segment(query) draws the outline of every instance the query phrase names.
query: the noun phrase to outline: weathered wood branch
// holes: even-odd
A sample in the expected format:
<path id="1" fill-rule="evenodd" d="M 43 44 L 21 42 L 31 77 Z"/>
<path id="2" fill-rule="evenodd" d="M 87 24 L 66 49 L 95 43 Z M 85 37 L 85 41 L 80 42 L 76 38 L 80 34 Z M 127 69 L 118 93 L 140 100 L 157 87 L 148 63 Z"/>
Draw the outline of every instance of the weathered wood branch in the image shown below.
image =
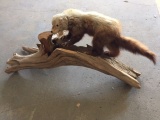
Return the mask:
<path id="1" fill-rule="evenodd" d="M 24 50 L 32 54 L 27 55 L 24 55 L 14 54 L 12 58 L 7 61 L 7 64 L 10 65 L 6 70 L 5 72 L 8 73 L 10 73 L 24 69 L 39 68 L 39 69 L 44 68 L 55 68 L 55 67 L 71 65 L 88 67 L 89 68 L 94 69 L 101 72 L 106 74 L 111 75 L 125 82 L 134 87 L 139 88 L 140 88 L 140 84 L 139 83 L 136 79 L 140 74 L 140 73 L 116 60 L 113 58 L 107 58 L 97 57 L 85 54 L 91 51 L 91 46 L 84 47 L 80 47 L 74 46 L 67 48 L 56 48 L 49 57 L 47 53 L 44 45 L 40 44 L 39 47 L 39 49 L 26 47 L 23 47 L 23 51 Z"/>

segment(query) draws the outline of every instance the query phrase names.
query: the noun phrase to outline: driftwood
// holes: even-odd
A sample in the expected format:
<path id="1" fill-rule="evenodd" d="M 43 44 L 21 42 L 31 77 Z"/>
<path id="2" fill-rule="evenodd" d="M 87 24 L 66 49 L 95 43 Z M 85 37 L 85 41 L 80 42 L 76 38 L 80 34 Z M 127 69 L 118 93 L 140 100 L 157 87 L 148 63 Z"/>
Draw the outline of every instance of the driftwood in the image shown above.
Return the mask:
<path id="1" fill-rule="evenodd" d="M 46 32 L 39 35 L 39 39 L 41 43 L 41 44 L 38 45 L 38 48 L 36 48 L 22 47 L 24 51 L 26 51 L 30 53 L 29 55 L 24 55 L 14 54 L 12 58 L 7 61 L 7 64 L 10 65 L 5 71 L 6 73 L 10 73 L 24 69 L 39 68 L 39 69 L 44 68 L 55 68 L 55 67 L 71 65 L 88 67 L 89 68 L 94 69 L 101 72 L 106 74 L 111 75 L 121 80 L 134 87 L 139 88 L 140 88 L 140 84 L 136 79 L 140 74 L 140 73 L 133 69 L 125 65 L 113 58 L 104 58 L 104 56 L 98 57 L 93 56 L 86 54 L 91 52 L 92 47 L 87 45 L 87 47 L 82 47 L 72 46 L 68 48 L 58 48 L 49 42 L 43 42 L 46 41 L 51 41 L 51 33 L 47 32 Z M 49 56 L 48 52 L 51 52 Z"/>

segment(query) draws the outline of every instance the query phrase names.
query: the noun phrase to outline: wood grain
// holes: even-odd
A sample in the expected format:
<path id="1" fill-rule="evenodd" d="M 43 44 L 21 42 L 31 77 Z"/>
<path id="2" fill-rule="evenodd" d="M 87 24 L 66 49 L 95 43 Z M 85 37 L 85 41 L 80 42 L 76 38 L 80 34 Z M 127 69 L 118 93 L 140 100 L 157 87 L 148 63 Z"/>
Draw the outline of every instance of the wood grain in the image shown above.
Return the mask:
<path id="1" fill-rule="evenodd" d="M 87 53 L 91 51 L 92 47 L 87 45 L 87 47 L 77 46 L 72 46 L 68 48 L 55 48 L 51 53 L 49 56 L 47 52 L 46 51 L 46 47 L 42 44 L 38 44 L 38 48 L 21 47 L 24 48 L 22 49 L 30 53 L 29 55 L 24 55 L 14 54 L 12 58 L 7 61 L 7 64 L 10 66 L 6 69 L 5 73 L 11 73 L 24 69 L 28 69 L 37 68 L 41 69 L 48 68 L 53 68 L 61 66 L 69 66 L 67 65 L 81 66 L 93 69 L 101 72 L 105 74 L 111 75 L 121 80 L 134 87 L 139 88 L 141 87 L 140 84 L 137 79 L 140 74 L 139 72 L 128 66 L 113 58 L 106 58 L 106 56 L 94 56 L 86 54 Z M 49 39 L 46 36 L 45 35 L 45 40 Z M 40 37 L 43 38 L 43 35 Z"/>

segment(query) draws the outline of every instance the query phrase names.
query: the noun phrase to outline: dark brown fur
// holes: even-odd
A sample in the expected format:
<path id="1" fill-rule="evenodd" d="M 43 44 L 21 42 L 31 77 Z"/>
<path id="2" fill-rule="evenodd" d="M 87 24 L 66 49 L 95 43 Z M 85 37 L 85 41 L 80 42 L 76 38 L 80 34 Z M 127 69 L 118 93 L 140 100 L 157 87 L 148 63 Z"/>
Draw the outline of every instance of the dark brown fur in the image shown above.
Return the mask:
<path id="1" fill-rule="evenodd" d="M 100 55 L 104 53 L 107 55 L 110 57 L 116 57 L 118 56 L 120 52 L 120 48 L 126 49 L 127 50 L 135 54 L 140 54 L 150 59 L 155 65 L 156 63 L 156 57 L 154 53 L 150 51 L 147 47 L 138 41 L 134 39 L 129 37 L 116 36 L 114 35 L 120 33 L 118 32 L 120 31 L 116 31 L 119 33 L 112 34 L 109 33 L 105 31 L 100 31 L 96 33 L 95 33 L 93 37 L 92 43 L 93 45 L 93 49 L 92 51 L 94 55 Z M 76 23 L 73 27 L 73 22 L 69 30 L 70 32 L 70 41 L 66 44 L 69 46 L 74 44 L 81 40 L 85 33 L 89 33 L 91 35 L 92 31 L 89 30 L 78 26 L 77 25 Z M 109 51 L 106 51 L 104 52 L 103 49 L 105 46 L 107 47 Z"/>

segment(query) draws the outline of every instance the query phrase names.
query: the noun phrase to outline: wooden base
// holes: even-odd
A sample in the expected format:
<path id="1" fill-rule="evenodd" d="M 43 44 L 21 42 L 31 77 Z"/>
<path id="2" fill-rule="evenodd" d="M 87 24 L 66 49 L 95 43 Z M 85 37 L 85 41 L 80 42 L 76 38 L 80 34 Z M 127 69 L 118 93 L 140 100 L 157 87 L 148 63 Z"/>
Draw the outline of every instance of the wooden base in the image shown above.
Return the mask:
<path id="1" fill-rule="evenodd" d="M 30 53 L 29 55 L 24 55 L 14 54 L 12 58 L 7 61 L 7 63 L 9 66 L 6 70 L 5 72 L 8 73 L 12 73 L 23 69 L 40 68 L 38 69 L 45 68 L 55 68 L 55 67 L 71 65 L 88 67 L 89 68 L 94 69 L 101 72 L 106 74 L 111 75 L 121 80 L 134 87 L 139 88 L 141 87 L 139 82 L 136 80 L 139 75 L 140 77 L 140 73 L 135 70 L 134 69 L 127 66 L 113 58 L 109 58 L 97 57 L 86 54 L 87 53 L 91 51 L 91 46 L 83 47 L 72 46 L 68 48 L 57 48 L 52 52 L 50 56 L 47 55 L 44 45 L 40 44 L 37 46 L 40 48 L 36 48 L 22 47 L 23 49 L 24 50 Z"/>

